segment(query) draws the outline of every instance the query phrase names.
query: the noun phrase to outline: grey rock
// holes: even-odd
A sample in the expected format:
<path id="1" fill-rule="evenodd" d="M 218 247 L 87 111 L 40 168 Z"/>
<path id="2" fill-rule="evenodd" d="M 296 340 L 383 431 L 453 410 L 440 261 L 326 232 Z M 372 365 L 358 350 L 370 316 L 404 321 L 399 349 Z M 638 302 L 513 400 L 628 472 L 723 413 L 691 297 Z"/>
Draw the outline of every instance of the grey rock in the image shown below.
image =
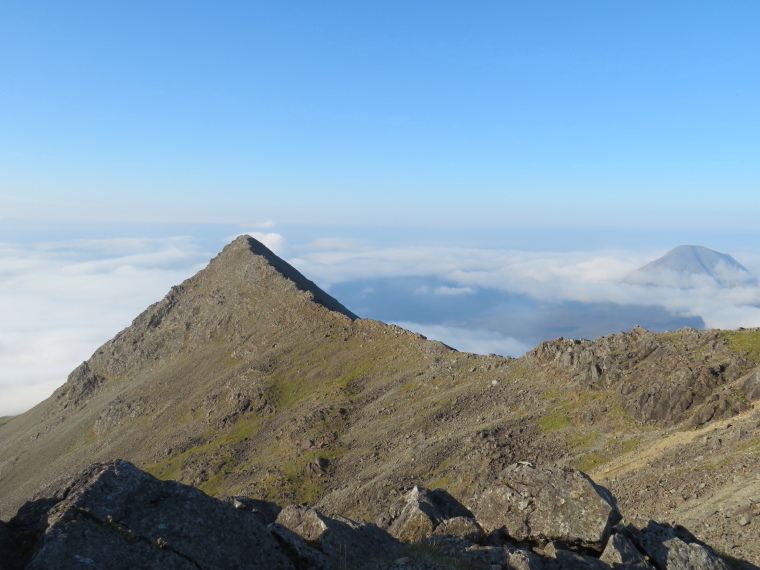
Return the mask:
<path id="1" fill-rule="evenodd" d="M 760 399 L 760 367 L 746 377 L 742 385 L 742 390 L 748 400 L 755 400 Z"/>
<path id="2" fill-rule="evenodd" d="M 544 566 L 541 557 L 527 550 L 505 547 L 506 561 L 506 566 L 507 570 L 543 570 Z"/>
<path id="3" fill-rule="evenodd" d="M 293 505 L 285 508 L 279 514 L 276 522 L 286 527 L 304 538 L 308 544 L 317 545 L 336 567 L 359 568 L 372 563 L 376 560 L 389 560 L 397 554 L 400 544 L 395 538 L 374 524 L 361 524 L 341 516 L 328 517 L 309 507 L 301 505 Z"/>
<path id="4" fill-rule="evenodd" d="M 328 557 L 318 550 L 309 546 L 303 538 L 283 525 L 276 523 L 272 523 L 266 527 L 279 544 L 284 553 L 292 560 L 298 570 L 303 569 L 317 570 L 330 569 L 332 565 Z"/>
<path id="5" fill-rule="evenodd" d="M 23 568 L 27 570 L 69 570 L 73 568 L 83 568 L 96 570 L 130 570 L 136 568 L 152 569 L 197 570 L 200 566 L 178 553 L 137 537 L 131 538 L 126 530 L 122 531 L 104 526 L 98 521 L 82 518 L 76 520 L 70 519 L 60 520 L 52 524 L 45 534 L 43 542 L 28 565 Z"/>
<path id="6" fill-rule="evenodd" d="M 652 566 L 648 563 L 642 553 L 638 551 L 631 541 L 622 534 L 614 534 L 609 540 L 605 549 L 599 559 L 610 564 L 615 568 L 627 568 L 645 570 L 651 570 Z"/>
<path id="7" fill-rule="evenodd" d="M 501 567 L 505 562 L 507 558 L 507 552 L 503 547 L 485 546 L 472 545 L 455 555 L 460 559 L 471 563 L 474 568 L 478 565 L 485 566 L 494 566 Z"/>
<path id="8" fill-rule="evenodd" d="M 231 504 L 237 509 L 251 513 L 265 526 L 275 522 L 279 514 L 282 509 L 275 502 L 241 496 L 237 496 L 230 499 Z"/>
<path id="9" fill-rule="evenodd" d="M 740 526 L 745 526 L 750 524 L 751 523 L 754 516 L 752 513 L 745 513 L 739 518 L 738 522 Z"/>
<path id="10" fill-rule="evenodd" d="M 610 494 L 577 469 L 538 466 L 523 462 L 511 465 L 502 472 L 500 484 L 486 489 L 475 501 L 474 509 L 477 521 L 487 531 L 499 530 L 514 540 L 541 543 L 557 540 L 567 545 L 588 548 L 601 552 L 613 527 L 621 518 Z"/>
<path id="11" fill-rule="evenodd" d="M 476 542 L 482 535 L 482 530 L 475 520 L 473 514 L 446 491 L 442 489 L 430 490 L 416 485 L 407 494 L 393 502 L 386 513 L 377 520 L 378 527 L 385 529 L 397 539 L 408 542 L 417 541 L 426 536 L 433 534 L 446 534 L 461 537 Z"/>
<path id="12" fill-rule="evenodd" d="M 610 565 L 598 559 L 567 550 L 557 549 L 556 556 L 560 569 L 565 570 L 610 570 Z"/>
<path id="13" fill-rule="evenodd" d="M 642 529 L 637 529 L 631 525 L 624 527 L 622 531 L 638 549 L 648 556 L 658 568 L 670 570 L 728 570 L 728 566 L 723 561 L 712 549 L 700 542 L 684 528 L 679 526 L 673 527 L 650 520 L 646 527 Z"/>
<path id="14" fill-rule="evenodd" d="M 160 481 L 123 459 L 109 463 L 93 465 L 75 478 L 75 485 L 62 491 L 63 498 L 46 512 L 46 527 L 34 545 L 28 568 L 33 569 L 69 568 L 81 565 L 88 568 L 203 568 L 290 569 L 294 566 L 282 552 L 274 539 L 256 518 L 237 510 L 231 505 L 208 496 L 196 489 L 173 481 Z"/>

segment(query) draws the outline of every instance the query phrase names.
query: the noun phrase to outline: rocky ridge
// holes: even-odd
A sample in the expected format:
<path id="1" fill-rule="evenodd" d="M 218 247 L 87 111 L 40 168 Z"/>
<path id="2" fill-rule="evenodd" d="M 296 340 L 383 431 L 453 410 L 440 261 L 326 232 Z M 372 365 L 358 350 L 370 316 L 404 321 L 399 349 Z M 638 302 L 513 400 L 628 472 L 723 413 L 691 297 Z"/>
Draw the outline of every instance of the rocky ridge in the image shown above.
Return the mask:
<path id="1" fill-rule="evenodd" d="M 418 486 L 437 494 L 426 499 L 435 505 L 443 491 L 468 500 L 492 488 L 506 468 L 518 461 L 585 471 L 612 491 L 630 519 L 645 528 L 645 517 L 687 525 L 699 539 L 736 558 L 760 563 L 755 510 L 760 494 L 760 443 L 757 412 L 760 330 L 718 331 L 683 330 L 656 334 L 639 329 L 590 341 L 556 339 L 517 359 L 466 354 L 394 326 L 357 317 L 253 239 L 241 237 L 224 249 L 203 271 L 172 290 L 81 365 L 51 399 L 0 427 L 0 516 L 7 520 L 44 483 L 92 464 L 125 458 L 157 477 L 195 486 L 208 495 L 252 497 L 279 504 L 302 503 L 326 513 L 339 513 L 358 521 L 378 520 L 390 505 Z M 474 529 L 463 514 L 448 524 Z"/>
<path id="2" fill-rule="evenodd" d="M 728 570 L 728 566 L 714 551 L 683 528 L 649 521 L 643 528 L 618 523 L 622 518 L 611 495 L 578 471 L 538 466 L 525 462 L 509 466 L 498 483 L 476 499 L 475 515 L 442 489 L 433 491 L 417 487 L 395 502 L 377 524 L 359 523 L 338 515 L 328 516 L 303 504 L 280 507 L 254 498 L 236 497 L 223 502 L 175 481 L 160 481 L 122 459 L 105 464 L 95 464 L 78 473 L 55 482 L 38 491 L 36 499 L 25 503 L 10 523 L 0 526 L 0 559 L 5 570 L 65 569 L 79 567 L 110 569 L 154 568 L 173 569 L 255 568 L 278 569 L 445 569 L 449 568 L 516 569 L 629 568 L 669 570 Z"/>

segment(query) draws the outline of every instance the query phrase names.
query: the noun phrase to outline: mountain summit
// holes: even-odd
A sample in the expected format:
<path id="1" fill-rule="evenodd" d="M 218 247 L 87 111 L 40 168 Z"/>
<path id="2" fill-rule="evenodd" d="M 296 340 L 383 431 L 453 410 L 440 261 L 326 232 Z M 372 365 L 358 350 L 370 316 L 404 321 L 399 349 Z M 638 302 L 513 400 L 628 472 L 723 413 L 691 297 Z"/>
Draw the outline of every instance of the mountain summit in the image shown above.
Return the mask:
<path id="1" fill-rule="evenodd" d="M 661 257 L 640 268 L 627 277 L 626 281 L 633 284 L 686 288 L 691 288 L 715 284 L 725 288 L 757 286 L 757 278 L 730 255 L 695 245 L 683 245 L 673 248 Z"/>
<path id="2" fill-rule="evenodd" d="M 504 479 L 505 469 L 519 461 L 580 468 L 609 488 L 627 513 L 699 526 L 701 536 L 741 556 L 760 556 L 753 511 L 736 510 L 737 501 L 757 497 L 760 483 L 749 476 L 760 471 L 756 432 L 760 417 L 751 415 L 760 400 L 760 328 L 730 332 L 685 330 L 656 334 L 640 328 L 591 341 L 549 340 L 518 359 L 462 353 L 396 326 L 358 317 L 253 238 L 241 235 L 199 272 L 171 290 L 72 372 L 65 383 L 45 402 L 0 426 L 0 519 L 8 520 L 27 501 L 50 497 L 42 486 L 81 471 L 94 463 L 125 459 L 156 477 L 191 485 L 212 496 L 252 498 L 304 504 L 366 520 L 377 519 L 386 505 L 415 487 L 442 488 L 467 502 Z"/>

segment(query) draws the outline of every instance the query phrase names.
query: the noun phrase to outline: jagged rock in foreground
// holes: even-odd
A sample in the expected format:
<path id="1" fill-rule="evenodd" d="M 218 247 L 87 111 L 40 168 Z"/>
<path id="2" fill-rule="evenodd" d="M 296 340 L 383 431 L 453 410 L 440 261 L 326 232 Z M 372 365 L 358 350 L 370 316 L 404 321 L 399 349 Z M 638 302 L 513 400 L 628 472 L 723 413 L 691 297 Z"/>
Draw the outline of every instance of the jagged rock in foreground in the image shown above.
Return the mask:
<path id="1" fill-rule="evenodd" d="M 277 524 L 284 526 L 301 536 L 308 541 L 316 542 L 324 553 L 334 562 L 343 562 L 348 568 L 358 568 L 371 561 L 391 557 L 398 551 L 399 543 L 386 532 L 373 524 L 360 524 L 341 516 L 328 517 L 311 508 L 300 505 L 292 505 L 282 510 L 277 519 Z"/>
<path id="2" fill-rule="evenodd" d="M 486 531 L 503 532 L 506 536 L 519 541 L 543 542 L 558 541 L 568 545 L 602 551 L 613 527 L 621 518 L 611 496 L 582 473 L 574 469 L 537 466 L 527 462 L 522 462 L 506 467 L 498 484 L 487 489 L 476 500 L 475 511 L 477 519 Z"/>
<path id="3" fill-rule="evenodd" d="M 624 534 L 615 534 L 609 540 L 600 560 L 613 565 L 625 565 L 632 569 L 646 569 L 651 567 L 647 562 L 644 556 L 631 542 Z"/>
<path id="4" fill-rule="evenodd" d="M 378 521 L 378 526 L 385 529 L 396 538 L 407 542 L 421 540 L 425 535 L 437 534 L 454 535 L 476 542 L 483 534 L 472 513 L 443 489 L 429 490 L 415 485 L 407 494 L 392 503 L 388 510 Z"/>
<path id="5" fill-rule="evenodd" d="M 632 568 L 653 569 L 645 557 L 659 570 L 727 570 L 725 563 L 684 529 L 651 522 L 644 528 L 618 525 L 600 560 L 579 546 L 587 544 L 588 527 L 600 524 L 589 503 L 599 502 L 572 482 L 569 489 L 567 481 L 583 475 L 530 466 L 539 474 L 534 480 L 563 490 L 540 498 L 522 495 L 527 505 L 535 498 L 547 515 L 546 526 L 553 520 L 557 529 L 531 534 L 519 529 L 515 535 L 502 535 L 498 544 L 475 544 L 472 539 L 442 532 L 440 522 L 455 520 L 468 511 L 445 491 L 414 488 L 401 502 L 394 503 L 384 521 L 406 521 L 416 532 L 416 545 L 404 545 L 375 524 L 361 524 L 337 515 L 330 517 L 302 504 L 281 509 L 276 522 L 263 525 L 245 497 L 232 499 L 239 508 L 175 481 L 161 481 L 121 459 L 106 464 L 98 463 L 72 477 L 59 480 L 40 491 L 48 496 L 27 502 L 9 524 L 0 524 L 0 567 L 4 570 L 128 569 L 137 568 L 176 569 L 336 569 L 467 568 L 495 570 L 524 570 L 588 568 Z M 496 500 L 488 514 L 513 508 Z M 250 500 L 270 514 L 278 506 Z M 546 542 L 541 536 L 563 536 L 562 542 Z M 477 499 L 482 508 L 487 506 L 489 493 Z M 518 472 L 527 466 L 517 464 L 512 471 Z M 462 516 L 477 528 L 478 521 Z"/>
<path id="6" fill-rule="evenodd" d="M 65 569 L 78 567 L 118 569 L 151 568 L 230 568 L 291 569 L 293 565 L 257 518 L 209 496 L 194 488 L 171 481 L 161 481 L 138 469 L 127 461 L 117 460 L 108 464 L 95 464 L 74 478 L 50 489 L 56 496 L 27 503 L 10 523 L 11 529 L 28 549 L 27 559 L 20 561 L 26 569 Z"/>
<path id="7" fill-rule="evenodd" d="M 708 568 L 728 570 L 728 566 L 708 548 L 698 542 L 696 538 L 684 528 L 678 526 L 674 527 L 650 521 L 644 529 L 638 529 L 629 526 L 621 528 L 620 532 L 627 537 L 659 568 L 666 568 L 676 570 L 686 570 Z"/>

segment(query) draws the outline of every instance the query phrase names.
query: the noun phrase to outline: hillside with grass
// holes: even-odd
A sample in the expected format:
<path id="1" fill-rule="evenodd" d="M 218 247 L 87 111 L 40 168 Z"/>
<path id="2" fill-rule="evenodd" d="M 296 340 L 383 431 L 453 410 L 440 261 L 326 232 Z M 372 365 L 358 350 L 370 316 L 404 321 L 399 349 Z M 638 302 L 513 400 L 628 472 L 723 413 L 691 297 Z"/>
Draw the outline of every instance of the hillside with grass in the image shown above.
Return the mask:
<path id="1" fill-rule="evenodd" d="M 215 497 L 239 495 L 289 503 L 303 503 L 358 519 L 374 520 L 390 501 L 416 485 L 445 489 L 464 502 L 498 480 L 500 472 L 517 461 L 576 467 L 593 475 L 625 504 L 628 515 L 676 521 L 729 555 L 748 560 L 760 558 L 755 536 L 760 519 L 745 521 L 760 490 L 760 441 L 758 437 L 760 386 L 760 330 L 698 331 L 691 329 L 655 334 L 640 328 L 590 341 L 556 339 L 542 344 L 519 359 L 463 353 L 400 328 L 355 315 L 252 238 L 242 236 L 226 247 L 205 269 L 172 290 L 77 368 L 51 398 L 2 426 L 0 445 L 0 518 L 7 519 L 42 485 L 94 463 L 124 458 L 157 477 L 192 485 Z"/>

